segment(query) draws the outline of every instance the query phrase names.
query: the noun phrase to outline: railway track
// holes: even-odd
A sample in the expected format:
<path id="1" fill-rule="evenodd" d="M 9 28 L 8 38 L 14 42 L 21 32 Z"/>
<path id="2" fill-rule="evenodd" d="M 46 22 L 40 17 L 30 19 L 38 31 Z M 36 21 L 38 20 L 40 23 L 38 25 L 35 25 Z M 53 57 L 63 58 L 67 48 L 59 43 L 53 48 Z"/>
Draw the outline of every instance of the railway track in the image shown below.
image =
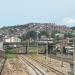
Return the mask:
<path id="1" fill-rule="evenodd" d="M 42 66 L 53 72 L 58 75 L 67 75 L 63 73 L 58 70 L 54 69 L 54 68 L 47 65 L 38 60 L 31 57 L 32 56 L 26 56 L 29 58 L 38 63 Z"/>
<path id="2" fill-rule="evenodd" d="M 73 64 L 73 58 L 69 58 L 63 57 L 63 61 L 69 63 Z M 61 60 L 61 56 L 51 55 L 51 58 L 58 60 Z M 45 55 L 44 54 L 44 56 L 45 56 Z M 49 55 L 49 57 L 50 57 L 50 56 Z"/>
<path id="3" fill-rule="evenodd" d="M 37 67 L 32 63 L 26 59 L 25 60 L 25 56 L 24 58 L 21 54 L 20 57 L 26 64 L 30 66 L 35 73 L 35 75 L 47 75 L 44 73 Z"/>

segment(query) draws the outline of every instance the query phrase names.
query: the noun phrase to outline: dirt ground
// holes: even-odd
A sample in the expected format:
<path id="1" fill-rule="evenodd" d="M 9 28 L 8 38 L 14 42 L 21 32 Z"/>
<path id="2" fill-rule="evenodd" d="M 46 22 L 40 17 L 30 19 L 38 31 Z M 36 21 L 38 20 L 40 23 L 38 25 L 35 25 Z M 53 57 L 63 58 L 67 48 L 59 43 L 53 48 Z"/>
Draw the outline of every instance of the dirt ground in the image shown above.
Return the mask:
<path id="1" fill-rule="evenodd" d="M 29 69 L 28 71 L 27 68 L 22 62 L 21 64 L 21 59 L 16 58 L 14 59 L 7 59 L 3 70 L 2 73 L 2 75 L 33 75 L 29 73 Z M 30 62 L 35 64 L 33 65 L 35 65 L 42 69 L 42 67 L 44 71 L 47 69 L 41 66 L 37 63 L 36 63 L 33 61 L 27 58 L 26 56 L 24 57 L 28 59 L 28 61 L 32 61 Z M 51 72 L 47 72 L 46 75 L 51 75 L 49 74 L 53 75 L 57 75 L 55 73 Z"/>
<path id="2" fill-rule="evenodd" d="M 5 64 L 4 71 L 3 69 L 2 75 L 29 75 L 25 67 L 23 67 L 23 66 L 19 61 L 17 58 L 15 59 L 7 59 L 6 63 Z"/>
<path id="3" fill-rule="evenodd" d="M 63 62 L 63 67 L 61 67 L 61 61 L 59 61 L 55 59 L 50 58 L 48 56 L 47 59 L 45 60 L 45 56 L 42 55 L 39 55 L 37 56 L 37 55 L 35 56 L 35 55 L 32 55 L 33 58 L 37 60 L 40 60 L 41 62 L 45 64 L 46 63 L 48 66 L 52 67 L 57 70 L 65 74 L 65 75 L 68 75 L 68 72 L 70 71 L 70 64 L 69 63 Z M 46 62 L 47 61 L 47 62 Z"/>
<path id="4" fill-rule="evenodd" d="M 7 59 L 3 70 L 2 75 L 32 75 L 29 73 L 30 69 L 29 71 L 25 65 L 24 66 L 25 61 L 24 63 L 21 62 L 21 58 L 19 59 L 20 58 L 16 58 L 12 59 Z M 61 61 L 55 60 L 56 59 L 51 59 L 51 63 L 50 60 L 50 58 L 47 58 L 47 62 L 49 62 L 46 64 L 58 70 L 66 75 L 67 75 L 67 71 L 68 72 L 70 68 L 69 69 L 69 64 L 64 62 L 63 65 L 64 63 L 64 67 L 60 67 L 61 65 Z M 23 55 L 23 59 L 24 58 L 31 62 L 31 63 L 35 63 L 33 64 L 37 66 L 41 68 L 39 69 L 43 69 L 43 71 L 46 71 L 46 68 L 42 66 L 41 66 L 36 62 L 31 59 L 28 58 L 30 57 Z M 45 56 L 41 55 L 36 56 L 38 55 L 31 55 L 31 57 L 32 57 L 37 60 L 38 60 L 43 63 L 47 63 L 45 61 Z M 51 71 L 50 71 L 46 74 L 49 75 L 57 75 Z M 29 54 L 29 56 L 30 56 L 30 55 Z M 20 56 L 19 55 L 19 57 L 20 57 Z"/>

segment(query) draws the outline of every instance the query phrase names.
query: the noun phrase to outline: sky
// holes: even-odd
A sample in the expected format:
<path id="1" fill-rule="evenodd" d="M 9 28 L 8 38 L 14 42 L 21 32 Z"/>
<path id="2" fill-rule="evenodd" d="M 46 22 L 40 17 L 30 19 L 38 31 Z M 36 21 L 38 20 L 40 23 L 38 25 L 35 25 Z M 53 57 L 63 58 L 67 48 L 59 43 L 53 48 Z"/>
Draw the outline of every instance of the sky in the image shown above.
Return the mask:
<path id="1" fill-rule="evenodd" d="M 20 24 L 24 24 L 33 22 L 36 23 L 34 22 L 41 23 L 55 23 L 59 25 L 75 26 L 75 0 L 0 0 L 0 27 L 4 26 L 8 26 Z"/>

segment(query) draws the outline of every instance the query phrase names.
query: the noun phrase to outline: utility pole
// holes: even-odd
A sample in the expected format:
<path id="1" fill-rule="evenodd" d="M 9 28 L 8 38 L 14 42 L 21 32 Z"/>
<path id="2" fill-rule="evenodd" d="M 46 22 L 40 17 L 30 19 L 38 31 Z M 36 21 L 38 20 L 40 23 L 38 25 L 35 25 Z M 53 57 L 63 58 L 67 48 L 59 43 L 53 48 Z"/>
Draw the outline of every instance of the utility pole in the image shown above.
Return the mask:
<path id="1" fill-rule="evenodd" d="M 51 49 L 49 47 L 49 51 L 50 55 L 49 53 L 50 57 L 50 63 L 51 61 Z M 49 41 L 51 38 L 51 34 L 49 34 Z M 49 45 L 51 45 L 50 43 Z"/>
<path id="2" fill-rule="evenodd" d="M 37 56 L 38 54 L 38 39 L 39 41 L 38 34 L 40 33 L 37 29 Z"/>
<path id="3" fill-rule="evenodd" d="M 61 43 L 61 67 L 63 67 L 63 41 L 64 35 L 62 33 L 62 37 L 60 38 L 62 38 Z"/>
<path id="4" fill-rule="evenodd" d="M 61 67 L 63 67 L 63 40 L 62 38 L 61 45 Z"/>
<path id="5" fill-rule="evenodd" d="M 47 40 L 46 49 L 46 64 L 47 66 L 47 62 L 48 54 L 48 42 Z"/>
<path id="6" fill-rule="evenodd" d="M 74 37 L 74 55 L 73 53 L 74 59 L 74 64 L 73 62 L 74 66 L 74 72 L 73 70 L 74 74 L 75 75 L 75 35 Z"/>
<path id="7" fill-rule="evenodd" d="M 56 51 L 56 55 L 57 57 L 57 52 L 56 45 L 57 39 L 56 41 L 56 36 L 54 36 L 54 40 L 53 44 L 54 42 L 54 47 Z"/>
<path id="8" fill-rule="evenodd" d="M 29 54 L 29 40 L 27 40 L 28 45 L 27 48 L 27 54 Z"/>
<path id="9" fill-rule="evenodd" d="M 68 73 L 69 75 L 75 75 L 75 36 L 73 37 L 73 46 L 74 46 L 74 52 L 73 52 L 73 63 L 72 64 L 70 63 L 70 73 Z M 75 35 L 75 34 L 74 34 Z"/>
<path id="10" fill-rule="evenodd" d="M 46 44 L 46 58 L 45 56 L 46 66 L 48 63 L 48 59 L 47 61 L 48 55 L 48 39 L 45 41 L 47 41 Z M 46 25 L 46 33 L 47 31 L 47 23 Z M 48 67 L 47 70 L 48 72 Z"/>
<path id="11" fill-rule="evenodd" d="M 38 31 L 37 33 L 37 56 L 38 54 Z"/>

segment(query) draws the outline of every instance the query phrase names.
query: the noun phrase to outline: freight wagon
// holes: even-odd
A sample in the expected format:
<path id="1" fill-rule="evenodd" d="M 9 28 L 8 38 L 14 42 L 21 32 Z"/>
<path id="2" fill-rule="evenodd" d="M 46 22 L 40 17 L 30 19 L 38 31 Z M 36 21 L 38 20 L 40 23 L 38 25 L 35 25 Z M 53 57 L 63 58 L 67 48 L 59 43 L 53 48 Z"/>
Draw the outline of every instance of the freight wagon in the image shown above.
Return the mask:
<path id="1" fill-rule="evenodd" d="M 4 57 L 5 51 L 3 49 L 3 41 L 0 40 L 0 58 L 3 57 Z"/>

